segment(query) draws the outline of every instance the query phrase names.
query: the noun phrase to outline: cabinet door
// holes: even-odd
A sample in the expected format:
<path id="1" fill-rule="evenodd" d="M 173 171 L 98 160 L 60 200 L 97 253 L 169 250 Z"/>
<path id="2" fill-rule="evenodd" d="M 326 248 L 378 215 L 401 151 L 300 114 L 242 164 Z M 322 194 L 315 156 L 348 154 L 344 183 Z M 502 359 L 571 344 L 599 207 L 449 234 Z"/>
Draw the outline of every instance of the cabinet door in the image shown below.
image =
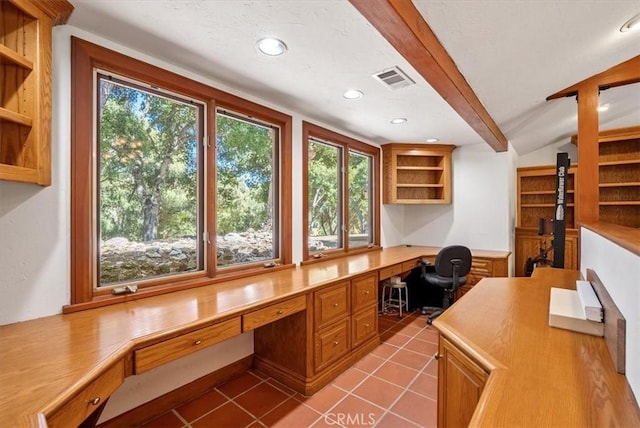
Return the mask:
<path id="1" fill-rule="evenodd" d="M 488 377 L 487 372 L 441 335 L 439 348 L 438 381 L 438 427 L 467 427 L 474 412 Z"/>

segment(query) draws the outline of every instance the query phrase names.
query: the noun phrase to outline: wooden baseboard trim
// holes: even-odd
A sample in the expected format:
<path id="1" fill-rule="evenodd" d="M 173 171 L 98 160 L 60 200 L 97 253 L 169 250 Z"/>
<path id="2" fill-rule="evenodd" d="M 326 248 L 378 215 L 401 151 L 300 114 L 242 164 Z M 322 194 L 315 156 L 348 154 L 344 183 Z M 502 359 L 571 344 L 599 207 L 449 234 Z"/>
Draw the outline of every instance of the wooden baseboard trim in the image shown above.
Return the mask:
<path id="1" fill-rule="evenodd" d="M 246 372 L 253 367 L 254 356 L 250 355 L 189 383 L 175 390 L 169 392 L 151 401 L 141 405 L 109 420 L 99 425 L 98 428 L 111 428 L 127 426 L 136 426 L 141 425 L 166 412 L 205 393 L 229 379 L 236 377 Z"/>

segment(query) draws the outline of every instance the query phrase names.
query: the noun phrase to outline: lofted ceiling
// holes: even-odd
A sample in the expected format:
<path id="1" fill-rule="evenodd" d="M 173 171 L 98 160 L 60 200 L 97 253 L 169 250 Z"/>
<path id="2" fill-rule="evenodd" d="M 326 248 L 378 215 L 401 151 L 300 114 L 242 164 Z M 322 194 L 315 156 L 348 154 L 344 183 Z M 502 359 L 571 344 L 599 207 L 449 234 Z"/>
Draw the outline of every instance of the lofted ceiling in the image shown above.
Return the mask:
<path id="1" fill-rule="evenodd" d="M 439 138 L 440 142 L 461 145 L 483 143 L 482 139 L 361 14 L 346 0 L 70 0 L 75 8 L 69 24 L 221 83 L 238 95 L 285 108 L 369 142 L 422 142 L 431 137 Z M 430 26 L 494 121 L 519 154 L 523 155 L 549 144 L 567 142 L 577 129 L 577 106 L 574 98 L 545 101 L 546 97 L 573 84 L 640 54 L 640 30 L 622 33 L 618 30 L 624 22 L 640 11 L 640 2 L 619 0 L 583 1 L 413 0 L 414 5 Z M 601 129 L 640 124 L 640 83 L 601 92 L 601 102 L 610 104 L 609 110 L 600 114 Z M 416 84 L 391 91 L 371 76 L 394 66 L 400 67 Z M 286 54 L 279 57 L 267 57 L 256 51 L 256 41 L 267 36 L 282 39 L 289 46 Z M 365 94 L 360 100 L 346 100 L 341 95 L 346 89 L 358 89 Z M 389 121 L 399 117 L 407 118 L 407 123 L 395 125 Z"/>

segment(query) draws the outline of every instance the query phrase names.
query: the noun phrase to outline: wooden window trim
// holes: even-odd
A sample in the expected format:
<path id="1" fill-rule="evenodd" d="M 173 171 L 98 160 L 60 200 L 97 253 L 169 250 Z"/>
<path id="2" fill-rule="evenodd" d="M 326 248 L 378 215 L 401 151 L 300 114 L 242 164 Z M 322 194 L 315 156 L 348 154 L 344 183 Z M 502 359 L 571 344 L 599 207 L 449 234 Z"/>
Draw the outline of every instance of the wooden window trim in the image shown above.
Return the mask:
<path id="1" fill-rule="evenodd" d="M 379 148 L 307 122 L 302 121 L 302 150 L 303 190 L 302 194 L 303 200 L 303 260 L 301 264 L 312 263 L 380 249 L 380 152 Z M 348 230 L 342 230 L 342 236 L 343 248 L 332 250 L 324 251 L 322 257 L 316 259 L 308 249 L 309 231 L 309 208 L 308 195 L 309 189 L 308 178 L 308 146 L 310 138 L 315 138 L 333 143 L 343 148 L 343 158 L 348 158 L 350 149 L 367 155 L 372 156 L 372 213 L 373 219 L 372 223 L 373 245 L 369 247 L 356 247 L 349 249 Z M 342 214 L 345 222 L 348 218 L 348 195 L 345 189 L 348 184 L 348 171 L 346 171 L 342 193 Z"/>
<path id="2" fill-rule="evenodd" d="M 97 254 L 97 244 L 92 225 L 93 171 L 92 159 L 93 107 L 93 69 L 97 68 L 166 89 L 204 102 L 207 106 L 207 111 L 205 135 L 209 135 L 211 141 L 215 141 L 216 107 L 222 107 L 275 125 L 280 128 L 280 155 L 279 160 L 280 188 L 280 211 L 279 257 L 271 270 L 291 267 L 292 215 L 292 120 L 291 116 L 216 89 L 204 84 L 72 36 L 71 123 L 71 303 L 63 308 L 64 313 L 136 299 L 258 274 L 266 272 L 263 264 L 248 264 L 235 269 L 216 269 L 215 239 L 211 239 L 207 246 L 206 271 L 158 279 L 152 286 L 141 289 L 136 293 L 122 296 L 114 296 L 94 289 L 95 265 Z M 209 179 L 205 190 L 207 203 L 205 223 L 211 237 L 215 237 L 215 180 Z M 209 149 L 205 160 L 207 175 L 215 171 L 215 150 Z"/>

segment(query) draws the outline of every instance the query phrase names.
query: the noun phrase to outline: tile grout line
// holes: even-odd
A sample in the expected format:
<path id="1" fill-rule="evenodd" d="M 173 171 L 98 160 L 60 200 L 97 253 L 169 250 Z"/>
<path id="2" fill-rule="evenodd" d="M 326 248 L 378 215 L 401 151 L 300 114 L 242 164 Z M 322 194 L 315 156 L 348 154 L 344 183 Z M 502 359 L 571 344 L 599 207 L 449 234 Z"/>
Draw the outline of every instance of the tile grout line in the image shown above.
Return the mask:
<path id="1" fill-rule="evenodd" d="M 409 386 L 413 384 L 418 377 L 424 370 L 433 360 L 433 355 L 416 374 L 410 382 L 403 388 L 403 392 L 386 408 L 380 419 L 374 426 L 377 426 L 380 421 L 388 414 L 390 413 L 395 416 L 399 417 L 404 420 L 406 420 L 420 427 L 420 425 L 409 419 L 393 412 L 391 410 L 395 404 L 399 401 L 404 394 L 408 391 L 415 393 L 414 391 L 409 391 Z M 421 340 L 415 337 L 428 328 L 425 322 L 425 326 L 423 327 L 410 338 L 410 340 L 415 338 L 417 340 Z M 401 350 L 415 352 L 410 349 L 405 348 L 405 345 L 410 342 L 408 341 L 400 347 L 396 352 L 389 357 L 389 358 L 394 355 Z M 395 327 L 399 323 L 395 323 L 391 328 Z M 421 393 L 417 395 L 423 396 Z M 372 374 L 369 376 L 373 376 L 373 372 Z M 392 384 L 392 382 L 388 382 Z M 430 397 L 424 397 L 429 398 Z"/>
<path id="2" fill-rule="evenodd" d="M 228 400 L 223 403 L 206 412 L 202 415 L 192 421 L 191 423 L 195 423 L 211 413 L 216 410 L 230 402 L 241 408 L 241 409 L 250 416 L 254 417 L 254 421 L 258 419 L 254 415 L 249 412 L 237 403 L 229 396 L 220 390 L 217 387 L 213 389 Z M 250 374 L 261 381 L 254 385 L 252 387 L 241 393 L 235 396 L 238 397 L 246 393 L 263 383 L 267 380 L 259 377 L 252 373 Z"/>

